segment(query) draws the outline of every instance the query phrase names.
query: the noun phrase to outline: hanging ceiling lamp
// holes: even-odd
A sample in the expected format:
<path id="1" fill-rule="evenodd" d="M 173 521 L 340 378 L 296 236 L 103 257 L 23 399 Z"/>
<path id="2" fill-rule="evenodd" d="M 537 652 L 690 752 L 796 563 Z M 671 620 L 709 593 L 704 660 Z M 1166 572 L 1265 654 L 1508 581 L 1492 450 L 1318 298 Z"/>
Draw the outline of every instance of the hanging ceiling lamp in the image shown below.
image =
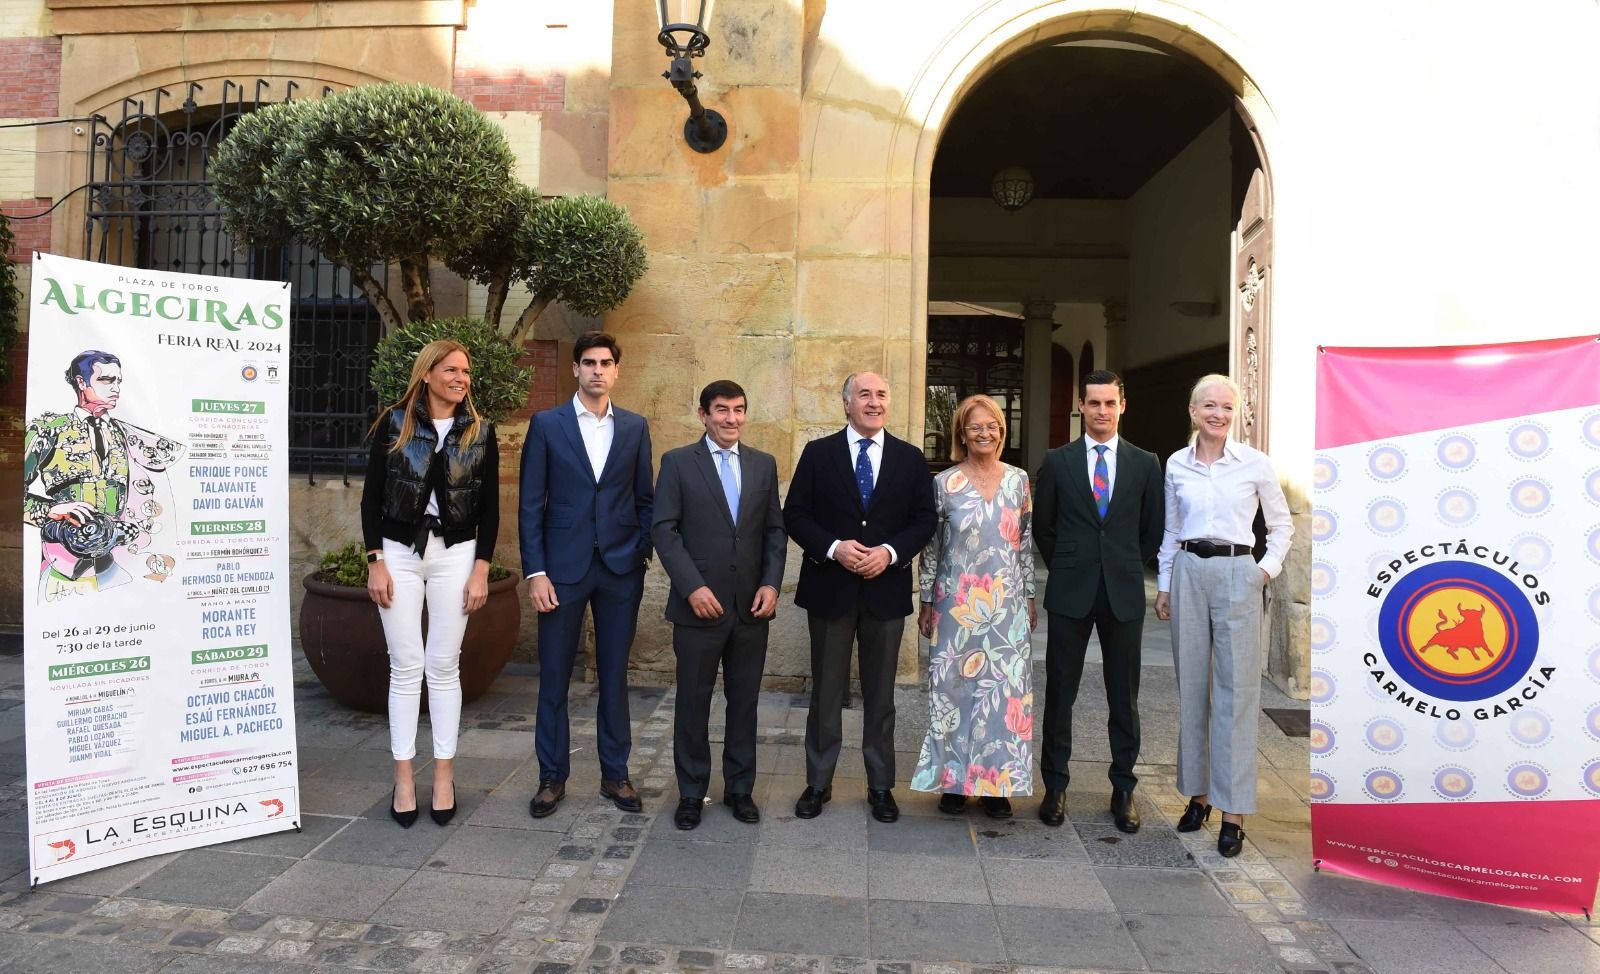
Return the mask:
<path id="1" fill-rule="evenodd" d="M 1012 166 L 1000 170 L 994 176 L 991 185 L 991 196 L 997 204 L 1007 211 L 1014 212 L 1026 206 L 1033 198 L 1035 186 L 1034 179 L 1029 171 L 1020 167 Z"/>

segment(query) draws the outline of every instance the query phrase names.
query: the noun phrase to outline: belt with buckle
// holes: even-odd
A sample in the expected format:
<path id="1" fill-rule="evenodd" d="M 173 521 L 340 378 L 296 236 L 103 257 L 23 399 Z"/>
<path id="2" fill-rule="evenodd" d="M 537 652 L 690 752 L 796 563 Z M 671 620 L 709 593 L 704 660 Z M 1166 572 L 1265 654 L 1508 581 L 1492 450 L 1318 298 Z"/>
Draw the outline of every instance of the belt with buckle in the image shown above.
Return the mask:
<path id="1" fill-rule="evenodd" d="M 1245 556 L 1252 554 L 1252 547 L 1247 545 L 1229 544 L 1219 544 L 1207 539 L 1180 542 L 1180 547 L 1184 550 L 1195 554 L 1200 558 Z"/>

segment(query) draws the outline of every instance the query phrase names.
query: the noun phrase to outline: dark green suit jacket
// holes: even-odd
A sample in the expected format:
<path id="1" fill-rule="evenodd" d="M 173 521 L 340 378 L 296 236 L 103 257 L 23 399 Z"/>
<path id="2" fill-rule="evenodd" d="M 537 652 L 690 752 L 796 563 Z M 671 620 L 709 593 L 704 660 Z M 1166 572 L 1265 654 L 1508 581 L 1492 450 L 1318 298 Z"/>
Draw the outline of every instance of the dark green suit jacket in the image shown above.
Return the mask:
<path id="1" fill-rule="evenodd" d="M 1077 618 L 1090 616 L 1099 584 L 1103 576 L 1112 613 L 1119 621 L 1131 621 L 1145 613 L 1144 564 L 1157 553 L 1163 536 L 1164 502 L 1160 464 L 1156 456 L 1122 439 L 1118 442 L 1111 500 L 1103 523 L 1097 511 L 1089 478 L 1086 439 L 1081 437 L 1048 453 L 1035 480 L 1033 538 L 1050 571 L 1043 604 L 1046 611 Z"/>

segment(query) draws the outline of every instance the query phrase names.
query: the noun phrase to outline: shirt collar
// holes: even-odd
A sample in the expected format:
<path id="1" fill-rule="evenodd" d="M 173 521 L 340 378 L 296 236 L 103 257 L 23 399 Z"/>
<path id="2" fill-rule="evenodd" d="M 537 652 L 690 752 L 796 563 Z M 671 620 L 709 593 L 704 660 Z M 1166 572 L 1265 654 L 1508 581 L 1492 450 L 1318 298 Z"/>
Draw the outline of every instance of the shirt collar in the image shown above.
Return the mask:
<path id="1" fill-rule="evenodd" d="M 714 457 L 724 449 L 715 442 L 708 433 L 704 438 L 707 448 Z M 740 453 L 739 448 L 740 444 L 736 441 L 729 449 L 733 455 L 737 457 Z"/>
<path id="2" fill-rule="evenodd" d="M 97 419 L 94 415 L 84 408 L 80 406 L 74 406 L 73 413 L 76 418 L 83 421 L 91 421 Z M 102 421 L 109 421 L 109 414 L 102 414 L 98 419 Z"/>
<path id="3" fill-rule="evenodd" d="M 881 429 L 873 436 L 869 438 L 862 436 L 853 426 L 846 424 L 847 441 L 853 454 L 858 448 L 857 443 L 864 439 L 868 439 L 881 449 L 884 443 L 885 431 Z"/>
<path id="4" fill-rule="evenodd" d="M 1240 460 L 1243 456 L 1241 444 L 1230 437 L 1224 441 L 1224 447 L 1222 456 L 1218 462 L 1225 460 Z M 1205 466 L 1198 460 L 1196 443 L 1191 442 L 1185 453 L 1189 462 L 1196 466 Z"/>
<path id="5" fill-rule="evenodd" d="M 579 395 L 575 393 L 572 399 L 572 404 L 576 414 L 580 418 L 587 414 L 592 417 L 595 415 L 585 408 Z M 608 399 L 606 410 L 603 418 L 614 418 L 614 404 Z"/>
<path id="6" fill-rule="evenodd" d="M 1115 434 L 1107 441 L 1103 444 L 1100 444 L 1091 437 L 1084 433 L 1084 439 L 1087 452 L 1093 454 L 1096 446 L 1103 445 L 1107 447 L 1107 453 L 1111 455 L 1115 456 L 1117 452 L 1120 439 L 1119 435 Z"/>

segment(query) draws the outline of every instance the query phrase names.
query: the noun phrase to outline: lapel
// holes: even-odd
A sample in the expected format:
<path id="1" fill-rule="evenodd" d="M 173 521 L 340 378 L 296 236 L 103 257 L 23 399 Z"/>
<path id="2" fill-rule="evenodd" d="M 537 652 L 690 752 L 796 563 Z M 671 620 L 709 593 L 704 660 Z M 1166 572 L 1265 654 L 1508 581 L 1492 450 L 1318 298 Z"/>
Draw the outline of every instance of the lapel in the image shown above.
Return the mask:
<path id="1" fill-rule="evenodd" d="M 592 467 L 581 435 L 572 401 L 568 400 L 565 404 L 557 407 L 557 422 L 563 431 L 571 449 L 581 469 L 588 473 L 592 483 L 595 482 Z"/>
<path id="2" fill-rule="evenodd" d="M 634 428 L 631 415 L 616 408 L 612 405 L 612 420 L 614 425 L 612 442 L 602 467 L 600 476 L 596 482 L 601 484 L 612 470 L 613 466 L 618 462 L 617 457 L 633 449 L 633 442 L 631 438 Z"/>
<path id="3" fill-rule="evenodd" d="M 870 506 L 875 506 L 888 482 L 888 477 L 892 470 L 897 471 L 898 467 L 891 463 L 890 457 L 891 451 L 891 444 L 895 439 L 885 430 L 883 435 L 882 454 Z"/>
<path id="4" fill-rule="evenodd" d="M 866 513 L 861 506 L 860 493 L 855 480 L 853 451 L 847 432 L 843 430 L 829 437 L 830 442 L 825 449 L 833 458 L 833 464 L 839 476 L 843 478 L 843 484 L 856 512 Z"/>
<path id="5" fill-rule="evenodd" d="M 720 478 L 719 459 L 714 456 L 703 436 L 695 445 L 695 464 L 705 481 L 708 493 L 712 500 L 713 506 L 718 509 L 729 526 L 733 527 L 735 523 L 731 513 L 728 509 Z M 742 510 L 746 492 L 741 485 L 740 504 Z M 745 458 L 741 453 L 741 470 Z M 748 475 L 744 482 L 748 485 Z M 742 470 L 747 476 L 749 471 Z"/>
<path id="6" fill-rule="evenodd" d="M 1088 455 L 1087 440 L 1083 435 L 1071 442 L 1064 452 L 1064 459 L 1068 466 L 1067 475 L 1075 494 L 1093 515 L 1095 520 L 1100 520 L 1088 472 Z"/>

